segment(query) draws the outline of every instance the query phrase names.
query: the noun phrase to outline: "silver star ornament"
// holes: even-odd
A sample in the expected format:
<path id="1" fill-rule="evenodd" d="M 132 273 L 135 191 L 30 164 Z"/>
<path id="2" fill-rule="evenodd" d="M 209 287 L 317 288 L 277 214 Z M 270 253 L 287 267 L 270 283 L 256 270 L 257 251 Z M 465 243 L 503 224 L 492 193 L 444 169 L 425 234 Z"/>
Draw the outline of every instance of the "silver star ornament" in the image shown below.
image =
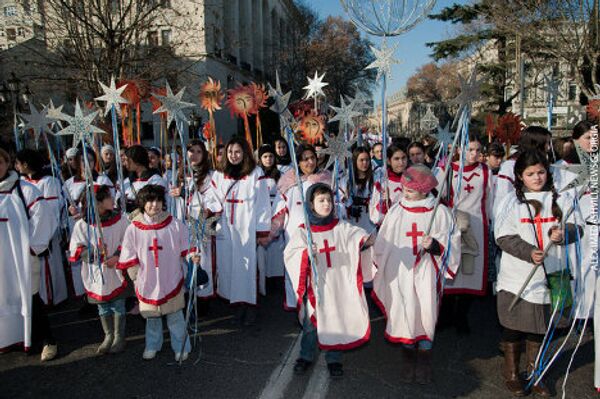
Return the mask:
<path id="1" fill-rule="evenodd" d="M 153 112 L 155 114 L 159 114 L 165 112 L 167 113 L 167 126 L 170 126 L 173 121 L 176 120 L 185 121 L 187 124 L 187 119 L 184 115 L 183 110 L 194 106 L 194 104 L 188 102 L 184 102 L 182 99 L 185 89 L 183 87 L 175 96 L 173 93 L 168 82 L 167 81 L 166 86 L 167 95 L 165 96 L 155 94 L 151 94 L 161 102 L 161 106 Z"/>
<path id="2" fill-rule="evenodd" d="M 440 142 L 440 145 L 447 145 L 452 143 L 453 141 L 453 136 L 450 131 L 449 129 L 450 127 L 450 123 L 447 123 L 445 127 L 438 126 L 437 129 L 437 139 L 439 144 Z"/>
<path id="3" fill-rule="evenodd" d="M 105 131 L 91 124 L 98 114 L 99 111 L 93 111 L 84 116 L 78 99 L 76 100 L 74 117 L 66 114 L 61 114 L 62 119 L 69 123 L 67 127 L 59 131 L 56 135 L 73 135 L 73 142 L 72 147 L 76 147 L 81 141 L 84 144 L 93 144 L 93 134 L 97 133 L 104 134 Z"/>
<path id="4" fill-rule="evenodd" d="M 343 167 L 344 161 L 352 156 L 352 155 L 349 149 L 356 142 L 356 138 L 347 141 L 342 133 L 339 133 L 338 135 L 331 137 L 327 139 L 327 147 L 320 150 L 318 150 L 318 155 L 330 155 L 325 169 L 327 169 L 338 159 L 340 168 Z"/>
<path id="5" fill-rule="evenodd" d="M 322 89 L 329 84 L 323 81 L 325 74 L 318 76 L 318 72 L 315 70 L 315 75 L 313 79 L 307 77 L 309 84 L 302 88 L 308 91 L 305 96 L 305 99 L 313 98 L 317 98 L 319 96 L 325 96 L 325 95 Z"/>
<path id="6" fill-rule="evenodd" d="M 30 101 L 30 114 L 19 114 L 25 121 L 24 130 L 32 129 L 34 134 L 34 141 L 37 143 L 41 134 L 44 132 L 50 132 L 49 125 L 53 123 L 52 119 L 48 117 L 48 110 L 45 106 L 40 113 L 37 109 L 34 104 Z"/>
<path id="7" fill-rule="evenodd" d="M 270 110 L 271 110 L 279 115 L 282 128 L 290 125 L 293 119 L 291 112 L 288 110 L 288 106 L 290 99 L 291 91 L 284 94 L 281 88 L 279 76 L 276 70 L 276 84 L 275 89 L 270 83 L 268 84 L 269 90 L 269 95 L 274 101 L 273 105 L 271 105 Z"/>
<path id="8" fill-rule="evenodd" d="M 329 120 L 329 124 L 333 122 L 338 121 L 342 124 L 352 129 L 354 126 L 353 118 L 361 115 L 360 112 L 354 111 L 352 102 L 346 104 L 343 97 L 340 95 L 340 102 L 341 106 L 339 107 L 330 106 L 337 114 Z"/>
<path id="9" fill-rule="evenodd" d="M 376 58 L 372 63 L 368 65 L 365 69 L 377 69 L 377 75 L 376 80 L 380 80 L 382 76 L 389 78 L 391 74 L 391 69 L 392 65 L 401 63 L 399 59 L 394 58 L 394 52 L 396 51 L 397 45 L 393 47 L 388 47 L 385 42 L 381 45 L 381 50 L 371 45 L 371 50 L 372 50 Z"/>
<path id="10" fill-rule="evenodd" d="M 459 75 L 460 85 L 461 86 L 460 93 L 457 97 L 450 102 L 452 104 L 457 104 L 462 108 L 473 103 L 475 101 L 480 98 L 481 93 L 480 93 L 482 82 L 481 80 L 477 80 L 476 72 L 476 68 L 474 66 L 468 79 L 465 79 L 463 76 Z"/>
<path id="11" fill-rule="evenodd" d="M 129 101 L 122 97 L 122 94 L 128 85 L 126 84 L 118 88 L 116 88 L 114 77 L 111 77 L 111 81 L 110 86 L 105 86 L 102 82 L 98 82 L 100 85 L 104 94 L 101 96 L 94 99 L 97 101 L 106 102 L 104 116 L 111 112 L 113 105 L 117 114 L 121 117 L 121 109 L 120 104 L 127 104 Z"/>

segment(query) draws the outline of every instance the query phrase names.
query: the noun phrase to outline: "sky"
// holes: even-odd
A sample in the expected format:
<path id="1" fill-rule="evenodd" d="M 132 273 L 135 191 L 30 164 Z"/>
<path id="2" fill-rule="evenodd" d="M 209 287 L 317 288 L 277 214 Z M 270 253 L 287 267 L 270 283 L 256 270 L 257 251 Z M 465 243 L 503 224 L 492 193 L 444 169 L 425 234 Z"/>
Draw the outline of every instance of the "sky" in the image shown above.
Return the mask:
<path id="1" fill-rule="evenodd" d="M 387 97 L 391 96 L 405 86 L 407 80 L 421 66 L 434 60 L 430 57 L 431 50 L 424 43 L 442 40 L 450 37 L 455 28 L 448 22 L 437 21 L 426 18 L 412 30 L 398 37 L 388 39 L 388 45 L 398 46 L 394 57 L 402 62 L 393 66 L 391 78 L 388 82 Z M 329 15 L 342 17 L 348 19 L 339 0 L 305 0 L 306 4 L 316 11 L 321 19 L 326 19 Z M 442 9 L 455 3 L 464 4 L 467 0 L 438 0 L 431 13 L 438 13 Z M 374 90 L 375 102 L 379 104 L 380 88 Z M 381 42 L 376 36 L 367 36 L 376 45 Z M 362 32 L 366 37 L 366 32 Z"/>

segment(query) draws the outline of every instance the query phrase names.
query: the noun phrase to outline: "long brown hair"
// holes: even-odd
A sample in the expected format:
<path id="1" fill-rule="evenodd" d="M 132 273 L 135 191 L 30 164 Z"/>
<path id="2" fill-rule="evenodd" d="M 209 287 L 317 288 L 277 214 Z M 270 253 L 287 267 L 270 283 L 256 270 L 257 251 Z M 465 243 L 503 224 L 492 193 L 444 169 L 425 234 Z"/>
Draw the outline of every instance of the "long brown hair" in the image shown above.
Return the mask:
<path id="1" fill-rule="evenodd" d="M 363 189 L 368 186 L 370 187 L 373 182 L 373 174 L 372 165 L 370 161 L 370 152 L 365 146 L 360 146 L 355 148 L 352 154 L 352 160 L 354 171 L 354 179 L 356 184 L 359 189 Z M 366 172 L 365 178 L 361 179 L 358 177 L 358 173 L 357 162 L 359 156 L 363 153 L 369 155 L 369 166 Z"/>
<path id="2" fill-rule="evenodd" d="M 542 209 L 542 204 L 536 200 L 527 200 L 524 193 L 524 183 L 522 179 L 522 176 L 526 168 L 535 165 L 541 164 L 546 171 L 547 177 L 546 183 L 542 189 L 544 191 L 552 191 L 552 214 L 560 221 L 562 220 L 563 214 L 557 203 L 558 194 L 554 186 L 552 174 L 550 172 L 549 162 L 544 154 L 538 151 L 528 151 L 520 154 L 515 163 L 514 170 L 515 178 L 514 185 L 517 198 L 519 202 L 531 205 L 534 208 L 535 216 L 539 215 Z"/>
<path id="3" fill-rule="evenodd" d="M 197 188 L 200 189 L 206 177 L 209 173 L 211 169 L 211 163 L 210 156 L 204 144 L 200 139 L 194 139 L 189 142 L 187 146 L 187 150 L 190 150 L 192 147 L 197 146 L 202 149 L 202 159 L 199 165 L 192 167 L 192 170 L 194 175 L 193 177 Z"/>
<path id="4" fill-rule="evenodd" d="M 238 136 L 230 139 L 226 145 L 224 155 L 220 167 L 221 170 L 227 175 L 237 179 L 247 176 L 255 169 L 256 163 L 249 145 L 244 138 Z M 236 144 L 237 144 L 242 148 L 243 158 L 240 165 L 234 165 L 230 163 L 227 154 L 229 147 Z"/>

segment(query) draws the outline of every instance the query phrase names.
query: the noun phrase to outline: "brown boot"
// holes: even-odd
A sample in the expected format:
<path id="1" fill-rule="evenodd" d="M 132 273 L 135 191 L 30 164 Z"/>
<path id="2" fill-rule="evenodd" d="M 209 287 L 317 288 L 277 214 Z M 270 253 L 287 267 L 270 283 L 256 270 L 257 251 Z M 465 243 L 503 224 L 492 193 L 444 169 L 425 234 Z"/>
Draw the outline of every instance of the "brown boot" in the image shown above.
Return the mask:
<path id="1" fill-rule="evenodd" d="M 536 359 L 541 347 L 541 343 L 532 341 L 526 340 L 526 346 L 527 368 L 528 374 L 531 375 L 534 369 Z M 544 397 L 548 397 L 552 396 L 550 391 L 542 379 L 537 385 L 532 385 L 532 392 L 540 396 Z"/>
<path id="2" fill-rule="evenodd" d="M 417 352 L 417 358 L 415 374 L 415 379 L 417 383 L 422 385 L 431 384 L 432 380 L 431 355 L 432 356 L 431 350 L 423 350 L 419 349 Z"/>
<path id="3" fill-rule="evenodd" d="M 524 387 L 524 383 L 519 374 L 519 365 L 521 350 L 521 342 L 503 342 L 502 345 L 504 353 L 504 364 L 503 375 L 505 380 L 505 384 L 508 390 L 515 396 L 526 396 L 527 393 Z"/>
<path id="4" fill-rule="evenodd" d="M 415 373 L 417 350 L 414 348 L 402 347 L 402 365 L 401 370 L 400 381 L 406 383 L 410 383 L 414 382 L 415 377 Z"/>

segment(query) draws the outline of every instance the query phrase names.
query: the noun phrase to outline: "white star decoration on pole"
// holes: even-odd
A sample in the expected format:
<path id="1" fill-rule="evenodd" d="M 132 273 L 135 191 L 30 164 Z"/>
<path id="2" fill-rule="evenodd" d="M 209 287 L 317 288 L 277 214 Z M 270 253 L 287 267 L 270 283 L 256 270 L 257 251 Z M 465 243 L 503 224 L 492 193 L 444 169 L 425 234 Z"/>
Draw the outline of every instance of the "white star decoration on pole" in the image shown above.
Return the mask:
<path id="1" fill-rule="evenodd" d="M 24 126 L 24 130 L 32 129 L 34 133 L 34 140 L 37 144 L 40 135 L 44 132 L 50 132 L 49 125 L 53 123 L 52 119 L 48 117 L 48 110 L 45 106 L 40 113 L 37 109 L 33 103 L 30 103 L 30 114 L 20 114 L 21 117 L 25 119 L 26 122 Z"/>
<path id="2" fill-rule="evenodd" d="M 372 50 L 376 58 L 372 63 L 368 65 L 365 69 L 377 69 L 377 75 L 376 80 L 380 80 L 381 77 L 385 75 L 387 79 L 391 73 L 391 69 L 392 65 L 401 63 L 399 59 L 394 58 L 394 52 L 396 51 L 397 45 L 393 47 L 388 47 L 385 42 L 383 42 L 380 50 L 372 45 L 370 50 Z"/>
<path id="3" fill-rule="evenodd" d="M 313 79 L 307 77 L 309 84 L 302 88 L 308 91 L 305 96 L 306 99 L 312 98 L 316 100 L 318 96 L 325 96 L 325 95 L 322 89 L 329 84 L 323 81 L 325 73 L 319 77 L 317 71 L 315 71 L 315 75 Z"/>
<path id="4" fill-rule="evenodd" d="M 100 85 L 104 93 L 102 96 L 95 98 L 96 101 L 106 102 L 106 108 L 105 106 L 104 117 L 111 111 L 113 105 L 117 114 L 121 117 L 121 109 L 120 104 L 126 104 L 129 102 L 121 95 L 128 85 L 126 84 L 118 88 L 116 88 L 114 77 L 111 77 L 111 81 L 110 86 L 105 86 L 102 82 L 98 82 Z"/>
<path id="5" fill-rule="evenodd" d="M 427 109 L 426 113 L 420 121 L 420 128 L 423 130 L 427 130 L 429 131 L 435 129 L 439 124 L 439 120 L 435 115 L 434 113 L 431 105 L 427 105 Z"/>
<path id="6" fill-rule="evenodd" d="M 195 106 L 192 103 L 181 101 L 186 87 L 182 88 L 175 96 L 173 93 L 168 82 L 166 82 L 166 87 L 167 95 L 165 96 L 155 94 L 151 94 L 161 102 L 161 106 L 153 112 L 155 114 L 159 114 L 165 112 L 167 113 L 167 126 L 170 126 L 174 119 L 187 122 L 183 109 L 189 108 Z"/>
<path id="7" fill-rule="evenodd" d="M 337 114 L 329 120 L 329 124 L 333 122 L 338 121 L 343 125 L 354 128 L 353 118 L 358 116 L 361 114 L 354 110 L 352 102 L 348 104 L 345 103 L 344 98 L 340 95 L 340 107 L 330 106 Z"/>
<path id="8" fill-rule="evenodd" d="M 459 75 L 460 84 L 461 88 L 460 93 L 456 98 L 451 101 L 452 104 L 458 104 L 461 109 L 466 106 L 469 105 L 480 97 L 480 92 L 482 81 L 477 79 L 476 72 L 476 68 L 474 67 L 471 72 L 470 76 L 467 80 L 463 76 Z"/>
<path id="9" fill-rule="evenodd" d="M 319 156 L 320 154 L 330 155 L 325 169 L 328 169 L 337 159 L 339 162 L 340 171 L 344 164 L 344 161 L 352 156 L 351 152 L 349 150 L 356 141 L 356 138 L 347 141 L 342 133 L 339 133 L 338 135 L 328 138 L 327 143 L 327 147 L 318 151 Z"/>
<path id="10" fill-rule="evenodd" d="M 288 106 L 290 99 L 291 91 L 284 94 L 281 87 L 277 70 L 276 72 L 276 84 L 275 89 L 270 83 L 268 84 L 269 90 L 269 95 L 274 101 L 269 110 L 271 110 L 279 115 L 280 119 L 281 126 L 284 127 L 290 126 L 293 119 L 291 112 L 288 110 Z"/>
<path id="11" fill-rule="evenodd" d="M 452 143 L 453 142 L 453 138 L 451 133 L 449 129 L 450 125 L 448 122 L 443 128 L 440 126 L 437 127 L 437 137 L 438 143 L 443 146 L 443 145 L 447 145 Z"/>
<path id="12" fill-rule="evenodd" d="M 58 132 L 57 135 L 73 135 L 73 142 L 72 146 L 76 147 L 80 141 L 91 145 L 93 141 L 93 133 L 99 133 L 104 134 L 105 132 L 101 129 L 91 124 L 96 117 L 99 111 L 94 111 L 84 116 L 78 99 L 76 101 L 74 116 L 70 116 L 61 112 L 61 118 L 69 123 L 67 127 Z"/>

